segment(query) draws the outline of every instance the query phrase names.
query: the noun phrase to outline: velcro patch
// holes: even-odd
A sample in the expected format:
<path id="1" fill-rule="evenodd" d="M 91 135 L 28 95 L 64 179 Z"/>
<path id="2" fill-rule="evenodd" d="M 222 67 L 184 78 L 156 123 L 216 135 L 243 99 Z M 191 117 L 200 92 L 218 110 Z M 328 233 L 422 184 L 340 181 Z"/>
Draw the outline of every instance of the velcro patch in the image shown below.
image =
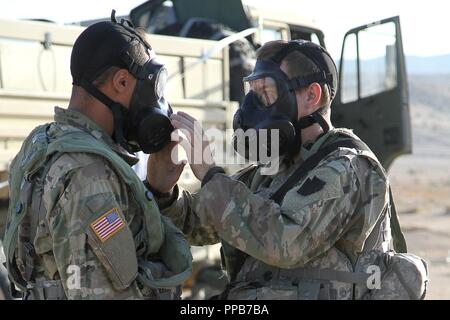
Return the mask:
<path id="1" fill-rule="evenodd" d="M 104 242 L 110 238 L 119 231 L 125 226 L 123 219 L 119 216 L 118 208 L 113 208 L 107 212 L 90 224 L 90 226 L 99 239 Z"/>
<path id="2" fill-rule="evenodd" d="M 315 176 L 313 179 L 309 178 L 302 185 L 296 192 L 303 196 L 307 196 L 322 190 L 326 183 L 322 180 L 318 178 Z"/>

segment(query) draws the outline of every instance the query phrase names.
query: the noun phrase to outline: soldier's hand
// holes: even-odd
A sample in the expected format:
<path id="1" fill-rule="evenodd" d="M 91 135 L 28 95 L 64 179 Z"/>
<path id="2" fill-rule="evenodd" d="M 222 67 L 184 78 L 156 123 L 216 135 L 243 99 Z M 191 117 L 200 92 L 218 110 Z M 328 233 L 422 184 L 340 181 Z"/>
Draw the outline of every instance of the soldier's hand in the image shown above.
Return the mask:
<path id="1" fill-rule="evenodd" d="M 159 152 L 150 155 L 147 164 L 147 181 L 153 188 L 162 193 L 170 193 L 176 184 L 186 164 L 186 160 L 178 163 L 172 159 L 172 150 L 177 145 L 177 141 L 173 141 Z"/>
<path id="2" fill-rule="evenodd" d="M 171 120 L 174 127 L 182 132 L 187 138 L 179 137 L 179 142 L 186 152 L 191 168 L 195 176 L 201 181 L 202 181 L 208 170 L 215 166 L 210 147 L 210 143 L 201 126 L 200 122 L 191 116 L 181 111 L 171 115 Z"/>

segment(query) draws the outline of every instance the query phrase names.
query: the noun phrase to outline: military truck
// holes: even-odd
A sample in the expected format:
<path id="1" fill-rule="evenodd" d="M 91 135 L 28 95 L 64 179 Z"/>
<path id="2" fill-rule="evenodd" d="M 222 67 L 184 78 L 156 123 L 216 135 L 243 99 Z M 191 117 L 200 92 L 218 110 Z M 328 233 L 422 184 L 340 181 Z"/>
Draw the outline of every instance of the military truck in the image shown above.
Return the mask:
<path id="1" fill-rule="evenodd" d="M 169 70 L 170 80 L 166 95 L 175 111 L 184 110 L 203 122 L 203 127 L 224 130 L 231 127 L 233 114 L 243 96 L 242 77 L 251 71 L 254 61 L 254 51 L 266 41 L 278 39 L 305 39 L 326 46 L 324 33 L 311 20 L 285 9 L 269 11 L 249 6 L 239 0 L 171 0 L 150 0 L 133 9 L 126 18 L 147 31 L 152 45 Z M 399 17 L 394 17 L 352 29 L 346 33 L 338 65 L 340 78 L 339 90 L 332 106 L 334 125 L 352 128 L 372 148 L 386 168 L 400 155 L 411 152 L 411 132 L 409 114 L 409 99 Z M 24 139 L 35 126 L 52 120 L 53 106 L 67 106 L 71 90 L 71 80 L 69 70 L 71 48 L 76 38 L 87 25 L 105 19 L 98 19 L 64 26 L 38 21 L 0 21 L 0 232 L 3 236 L 2 228 L 8 198 L 7 181 L 8 167 Z M 194 279 L 208 278 L 209 288 L 199 288 L 194 280 L 187 283 L 191 298 L 207 298 L 220 291 L 224 283 L 217 266 L 219 258 L 218 247 L 192 248 L 198 265 Z M 181 184 L 192 191 L 199 185 L 190 171 L 185 169 Z M 215 140 L 215 145 L 226 144 L 224 140 Z M 237 168 L 229 167 L 229 172 Z"/>
<path id="2" fill-rule="evenodd" d="M 387 169 L 393 161 L 399 155 L 411 152 L 411 131 L 409 113 L 409 101 L 405 63 L 399 17 L 393 17 L 349 30 L 345 35 L 339 65 L 340 86 L 332 108 L 333 121 L 336 126 L 352 128 L 372 149 Z M 251 71 L 252 52 L 267 41 L 279 39 L 302 39 L 309 40 L 326 47 L 324 34 L 312 20 L 286 8 L 276 8 L 266 9 L 245 5 L 245 1 L 237 0 L 226 1 L 216 0 L 150 0 L 131 10 L 129 18 L 136 26 L 140 26 L 152 34 L 215 40 L 223 39 L 231 34 L 254 30 L 251 34 L 234 42 L 229 45 L 230 63 L 230 100 L 239 102 L 243 96 L 242 77 Z"/>

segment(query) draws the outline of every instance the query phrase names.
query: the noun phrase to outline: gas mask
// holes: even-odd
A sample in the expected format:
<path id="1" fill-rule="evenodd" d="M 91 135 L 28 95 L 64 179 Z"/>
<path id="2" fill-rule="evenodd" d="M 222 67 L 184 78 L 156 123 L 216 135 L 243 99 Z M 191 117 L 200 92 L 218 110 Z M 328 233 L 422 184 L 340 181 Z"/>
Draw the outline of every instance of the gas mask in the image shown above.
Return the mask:
<path id="1" fill-rule="evenodd" d="M 167 80 L 167 69 L 161 64 L 152 59 L 145 64 L 143 68 L 143 76 L 137 81 L 126 117 L 124 132 L 124 137 L 132 152 L 136 152 L 141 150 L 146 153 L 153 153 L 157 152 L 170 142 L 170 137 L 171 133 L 174 129 L 169 118 L 172 113 L 172 109 L 166 101 L 164 97 L 164 90 Z"/>
<path id="2" fill-rule="evenodd" d="M 272 157 L 272 138 L 274 134 L 274 130 L 278 130 L 278 140 L 274 141 L 278 144 L 278 155 L 294 156 L 301 148 L 301 130 L 318 123 L 325 132 L 329 132 L 329 126 L 323 117 L 317 112 L 302 118 L 298 119 L 298 111 L 295 90 L 309 86 L 314 82 L 327 84 L 330 90 L 331 100 L 334 96 L 337 85 L 337 71 L 333 61 L 324 49 L 308 41 L 296 40 L 290 42 L 271 59 L 258 59 L 252 73 L 243 79 L 246 89 L 246 96 L 234 116 L 233 125 L 235 132 L 233 139 L 233 145 L 237 153 L 252 161 L 261 161 L 261 152 L 265 152 L 268 157 Z M 281 61 L 293 51 L 298 51 L 311 60 L 321 71 L 304 76 L 295 77 L 290 79 L 280 68 Z M 239 128 L 246 132 L 253 132 L 244 137 L 237 135 Z M 251 143 L 256 144 L 257 148 L 251 148 Z M 264 138 L 262 134 L 268 134 Z"/>
<path id="3" fill-rule="evenodd" d="M 114 11 L 109 22 L 101 22 L 93 26 L 91 33 L 103 33 L 112 34 L 109 38 L 114 38 L 115 43 L 108 44 L 109 52 L 104 53 L 110 55 L 115 54 L 114 58 L 109 58 L 113 61 L 105 63 L 91 78 L 84 77 L 79 81 L 74 80 L 74 84 L 78 84 L 109 108 L 113 112 L 114 126 L 113 139 L 129 152 L 135 152 L 154 153 L 159 151 L 171 141 L 170 133 L 174 130 L 169 117 L 172 113 L 172 109 L 164 98 L 164 91 L 167 80 L 167 71 L 163 64 L 157 62 L 155 55 L 150 45 L 133 27 L 129 21 L 123 19 L 119 24 L 115 18 Z M 128 70 L 137 80 L 128 109 L 108 97 L 93 85 L 93 79 L 112 66 L 117 66 Z M 102 56 L 98 54 L 100 60 Z"/>
<path id="4" fill-rule="evenodd" d="M 271 145 L 273 129 L 278 130 L 279 154 L 284 154 L 297 135 L 295 126 L 298 115 L 295 95 L 289 91 L 289 80 L 287 76 L 279 67 L 275 62 L 268 60 L 258 60 L 252 74 L 244 78 L 246 95 L 240 107 L 234 116 L 233 123 L 233 130 L 241 129 L 248 134 L 244 139 L 245 147 L 245 154 L 241 154 L 247 159 L 260 161 L 260 147 L 265 148 L 269 157 L 271 156 L 272 145 Z M 235 134 L 233 143 L 236 150 L 238 151 L 238 136 Z M 267 134 L 265 141 L 261 141 L 261 135 L 265 133 Z M 252 148 L 251 144 L 256 144 L 257 148 Z"/>

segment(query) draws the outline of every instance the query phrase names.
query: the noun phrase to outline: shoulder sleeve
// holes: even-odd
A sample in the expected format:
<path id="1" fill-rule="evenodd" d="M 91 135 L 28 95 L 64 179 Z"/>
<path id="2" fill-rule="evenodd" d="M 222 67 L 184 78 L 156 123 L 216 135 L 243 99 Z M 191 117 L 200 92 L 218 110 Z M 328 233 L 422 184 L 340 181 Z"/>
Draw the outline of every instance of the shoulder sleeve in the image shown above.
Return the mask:
<path id="1" fill-rule="evenodd" d="M 102 158 L 81 154 L 69 154 L 64 156 L 53 165 L 46 178 L 45 185 L 45 202 L 47 209 L 47 219 L 53 243 L 53 252 L 57 267 L 68 297 L 79 299 L 93 299 L 140 298 L 140 293 L 134 280 L 137 274 L 137 260 L 134 239 L 124 212 L 127 208 L 127 204 L 121 191 L 121 185 L 116 175 Z"/>
<path id="2" fill-rule="evenodd" d="M 177 185 L 174 189 L 173 199 L 171 203 L 160 208 L 161 213 L 171 219 L 171 220 L 185 235 L 191 245 L 206 245 L 215 244 L 220 241 L 216 232 L 211 226 L 201 223 L 199 218 L 192 205 L 194 195 L 187 191 Z"/>

